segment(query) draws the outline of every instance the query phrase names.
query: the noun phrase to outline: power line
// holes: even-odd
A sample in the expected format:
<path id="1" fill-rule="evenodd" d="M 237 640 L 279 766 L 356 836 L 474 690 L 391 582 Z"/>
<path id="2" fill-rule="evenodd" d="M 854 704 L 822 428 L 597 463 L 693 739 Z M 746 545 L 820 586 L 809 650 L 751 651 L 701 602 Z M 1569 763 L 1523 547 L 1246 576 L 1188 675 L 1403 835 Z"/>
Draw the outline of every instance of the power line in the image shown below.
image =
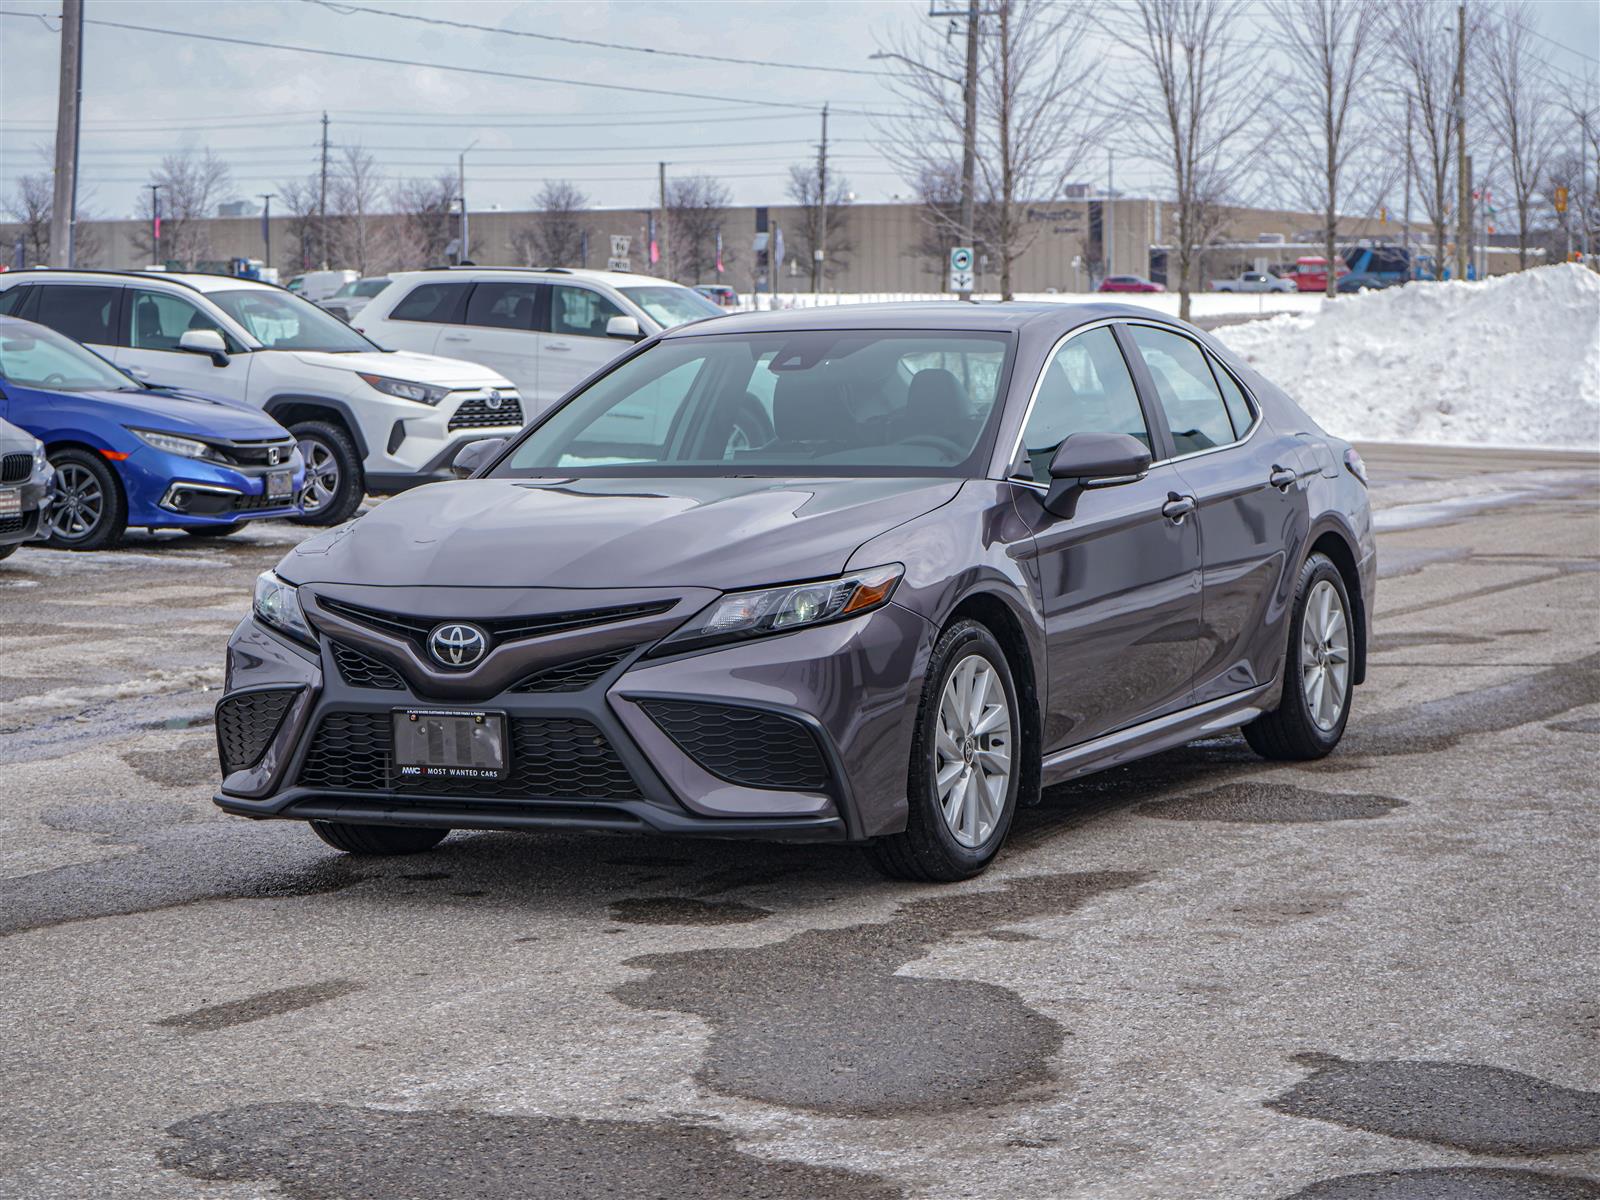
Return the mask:
<path id="1" fill-rule="evenodd" d="M 514 36 L 551 42 L 667 57 L 671 57 L 738 65 L 875 77 L 881 77 L 886 73 L 869 69 L 839 67 L 727 56 L 623 44 L 552 34 L 518 30 L 363 6 L 338 4 L 325 0 L 305 0 L 340 15 L 374 15 L 493 34 L 497 36 Z"/>

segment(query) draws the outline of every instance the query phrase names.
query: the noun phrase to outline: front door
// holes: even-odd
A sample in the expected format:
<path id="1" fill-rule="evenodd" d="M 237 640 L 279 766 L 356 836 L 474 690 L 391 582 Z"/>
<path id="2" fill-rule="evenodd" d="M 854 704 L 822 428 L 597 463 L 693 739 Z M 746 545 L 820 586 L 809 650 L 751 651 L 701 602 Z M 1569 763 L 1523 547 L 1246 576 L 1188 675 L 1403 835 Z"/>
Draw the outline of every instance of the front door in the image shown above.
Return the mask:
<path id="1" fill-rule="evenodd" d="M 1043 504 L 1050 458 L 1063 439 L 1076 432 L 1122 432 L 1152 446 L 1151 423 L 1146 420 L 1127 364 L 1109 325 L 1075 334 L 1057 349 L 1046 368 L 1022 439 L 1032 486 L 1018 486 L 1018 510 L 1033 530 L 1032 564 L 1046 626 L 1048 672 L 1044 748 L 1046 754 L 1187 706 L 1199 654 L 1198 635 L 1201 608 L 1199 531 L 1194 520 L 1175 511 L 1172 501 L 1186 495 L 1184 482 L 1170 466 L 1155 467 L 1141 481 L 1083 491 L 1070 518 L 1051 512 Z"/>
<path id="2" fill-rule="evenodd" d="M 248 400 L 247 388 L 251 359 L 229 332 L 184 296 L 131 286 L 128 290 L 125 334 L 115 352 L 115 363 L 147 384 L 163 387 L 179 388 L 240 401 Z M 178 349 L 179 338 L 188 330 L 212 330 L 222 335 L 231 353 L 227 365 L 218 367 L 209 356 Z"/>

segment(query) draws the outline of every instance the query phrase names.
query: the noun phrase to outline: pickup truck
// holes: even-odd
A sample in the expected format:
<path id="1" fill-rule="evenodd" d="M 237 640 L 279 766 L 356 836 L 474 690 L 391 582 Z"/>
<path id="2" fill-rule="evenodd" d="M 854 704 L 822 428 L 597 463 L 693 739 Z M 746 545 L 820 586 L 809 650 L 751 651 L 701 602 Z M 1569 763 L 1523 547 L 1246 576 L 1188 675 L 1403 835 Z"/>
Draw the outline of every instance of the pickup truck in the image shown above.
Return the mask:
<path id="1" fill-rule="evenodd" d="M 1292 280 L 1261 272 L 1243 272 L 1238 278 L 1213 281 L 1213 290 L 1217 292 L 1248 293 L 1281 292 L 1296 292 L 1296 283 Z"/>

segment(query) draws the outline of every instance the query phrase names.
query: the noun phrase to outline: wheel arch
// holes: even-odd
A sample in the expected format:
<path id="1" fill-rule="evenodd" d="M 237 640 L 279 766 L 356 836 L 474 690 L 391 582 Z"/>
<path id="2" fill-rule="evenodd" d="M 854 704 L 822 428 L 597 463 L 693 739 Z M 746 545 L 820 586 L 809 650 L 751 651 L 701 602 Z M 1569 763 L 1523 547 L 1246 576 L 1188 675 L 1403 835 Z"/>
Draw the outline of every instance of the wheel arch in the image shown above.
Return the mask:
<path id="1" fill-rule="evenodd" d="M 1018 798 L 1018 806 L 1038 804 L 1041 791 L 1043 707 L 1040 685 L 1040 671 L 1022 619 L 1012 604 L 995 591 L 984 590 L 970 593 L 955 605 L 940 627 L 939 636 L 958 620 L 969 619 L 985 626 L 1000 644 L 1012 673 L 1022 711 L 1021 732 L 1022 748 Z"/>
<path id="2" fill-rule="evenodd" d="M 1367 669 L 1369 616 L 1359 570 L 1357 553 L 1349 534 L 1331 521 L 1311 530 L 1306 558 L 1319 552 L 1329 559 L 1341 575 L 1351 604 L 1354 648 L 1351 679 L 1352 685 L 1365 683 Z"/>
<path id="3" fill-rule="evenodd" d="M 295 393 L 281 393 L 270 398 L 262 407 L 265 412 L 287 428 L 293 424 L 310 420 L 320 420 L 339 425 L 351 439 L 364 463 L 370 452 L 360 422 L 348 402 L 328 397 Z"/>

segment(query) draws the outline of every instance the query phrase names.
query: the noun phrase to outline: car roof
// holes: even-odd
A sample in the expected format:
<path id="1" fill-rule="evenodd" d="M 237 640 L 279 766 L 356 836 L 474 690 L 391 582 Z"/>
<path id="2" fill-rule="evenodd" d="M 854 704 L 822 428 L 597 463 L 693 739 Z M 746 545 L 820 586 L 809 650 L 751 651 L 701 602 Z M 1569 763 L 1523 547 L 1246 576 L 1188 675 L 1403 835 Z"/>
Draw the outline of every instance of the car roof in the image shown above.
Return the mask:
<path id="1" fill-rule="evenodd" d="M 273 284 L 232 276 L 185 272 L 117 270 L 29 268 L 0 275 L 0 284 L 12 282 L 80 282 L 87 283 L 137 280 L 141 282 L 167 282 L 200 293 L 246 288 L 277 292 L 285 289 Z"/>
<path id="2" fill-rule="evenodd" d="M 1141 306 L 1095 302 L 993 302 L 921 301 L 917 302 L 873 303 L 730 314 L 712 317 L 674 328 L 661 336 L 668 338 L 713 334 L 801 330 L 878 329 L 885 330 L 1017 331 L 1037 325 L 1053 327 L 1063 332 L 1089 322 L 1118 317 L 1174 322 L 1163 314 Z"/>
<path id="3" fill-rule="evenodd" d="M 428 268 L 411 271 L 391 273 L 391 278 L 409 280 L 415 277 L 435 277 L 458 276 L 468 279 L 487 277 L 494 278 L 516 278 L 534 275 L 554 282 L 567 278 L 582 282 L 608 284 L 614 287 L 641 286 L 681 286 L 673 280 L 641 274 L 563 267 L 468 266 L 458 267 Z"/>

